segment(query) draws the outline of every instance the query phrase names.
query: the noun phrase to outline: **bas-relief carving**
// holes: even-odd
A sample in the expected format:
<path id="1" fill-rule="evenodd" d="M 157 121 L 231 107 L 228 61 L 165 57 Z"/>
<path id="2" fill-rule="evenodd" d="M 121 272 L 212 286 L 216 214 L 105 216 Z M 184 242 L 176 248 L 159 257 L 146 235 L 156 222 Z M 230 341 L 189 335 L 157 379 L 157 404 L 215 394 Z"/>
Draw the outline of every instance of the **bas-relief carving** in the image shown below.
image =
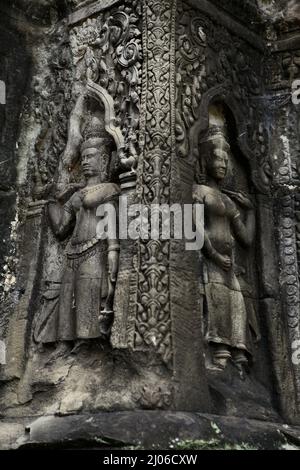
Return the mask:
<path id="1" fill-rule="evenodd" d="M 288 127 L 290 136 L 297 125 L 291 113 L 285 113 L 284 108 L 290 100 L 290 95 L 279 93 L 275 90 L 261 99 L 262 91 L 261 86 L 263 82 L 262 76 L 272 78 L 280 75 L 275 57 L 271 60 L 273 73 L 263 69 L 262 59 L 268 64 L 268 59 L 240 40 L 239 34 L 234 34 L 234 22 L 230 31 L 220 25 L 211 23 L 211 19 L 207 17 L 202 18 L 198 11 L 182 3 L 178 21 L 177 58 L 178 84 L 188 84 L 185 89 L 181 86 L 180 100 L 177 101 L 177 147 L 179 155 L 192 163 L 199 157 L 198 136 L 200 131 L 205 131 L 208 125 L 207 108 L 211 102 L 222 102 L 231 109 L 237 124 L 239 145 L 248 156 L 252 174 L 252 180 L 258 192 L 271 196 L 277 184 L 292 184 L 292 174 L 297 177 L 297 166 L 294 162 L 290 165 L 288 141 L 273 139 L 274 131 L 273 123 L 277 122 L 281 129 Z M 193 59 L 191 52 L 198 44 L 191 30 L 191 25 L 198 20 L 202 23 L 202 51 Z M 263 289 L 275 296 L 279 288 L 279 280 L 274 273 L 271 291 L 269 282 L 270 276 L 263 272 L 264 285 Z M 272 344 L 280 349 L 283 343 L 278 337 L 273 324 L 270 328 L 275 340 Z M 298 54 L 293 54 L 292 60 L 286 58 L 286 66 L 290 67 L 294 78 L 296 73 L 294 56 Z M 289 298 L 288 317 L 291 324 L 291 317 L 296 317 Z M 257 235 L 261 244 L 265 246 L 265 236 L 261 228 Z M 192 75 L 194 82 L 200 78 L 201 89 L 192 86 Z M 283 333 L 285 321 L 284 313 L 276 320 L 283 324 Z M 295 150 L 298 146 L 294 139 L 290 147 Z M 271 213 L 274 207 L 270 198 L 268 206 Z M 194 106 L 199 94 L 200 96 L 200 107 Z M 257 208 L 259 214 L 265 213 L 260 204 Z M 292 338 L 298 337 L 295 328 L 291 333 Z M 275 245 L 275 226 L 271 242 Z M 284 265 L 290 262 L 283 254 Z M 284 373 L 282 367 L 278 374 L 282 377 Z M 195 73 L 186 72 L 187 69 L 192 70 L 193 65 Z M 185 58 L 190 51 L 189 61 Z M 190 113 L 185 112 L 188 104 Z M 190 41 L 183 41 L 186 35 Z M 255 258 L 253 247 L 251 256 Z M 273 224 L 274 214 L 270 221 Z M 281 147 L 284 152 L 278 152 Z M 267 258 L 265 251 L 262 255 Z M 230 190 L 237 190 L 234 186 Z M 266 267 L 271 264 L 265 262 Z M 274 159 L 274 154 L 279 157 Z M 242 125 L 246 122 L 247 126 Z"/>
<path id="2" fill-rule="evenodd" d="M 117 207 L 117 198 L 120 192 L 118 186 L 110 182 L 110 167 L 112 140 L 104 129 L 104 123 L 94 117 L 85 130 L 86 138 L 81 146 L 81 164 L 86 182 L 82 189 L 75 191 L 73 195 L 69 197 L 68 191 L 59 195 L 60 201 L 68 200 L 63 205 L 52 201 L 48 205 L 48 214 L 53 231 L 61 241 L 72 234 L 66 249 L 66 265 L 60 287 L 55 286 L 44 293 L 44 307 L 35 327 L 34 337 L 37 342 L 48 343 L 59 341 L 70 341 L 100 338 L 104 339 L 108 338 L 113 319 L 113 297 L 118 267 L 119 245 L 117 238 L 104 240 L 97 239 L 97 224 L 99 220 L 96 215 L 97 210 L 100 205 L 106 203 L 113 203 Z M 112 221 L 116 226 L 117 220 Z"/>
<path id="3" fill-rule="evenodd" d="M 213 155 L 214 151 L 226 154 L 231 150 L 226 141 L 227 137 L 220 135 L 215 141 L 215 148 L 208 149 L 208 143 L 199 144 L 199 134 L 206 133 L 209 122 L 208 106 L 212 103 L 222 102 L 230 109 L 236 120 L 239 134 L 244 140 L 245 144 L 236 138 L 235 147 L 244 147 L 251 157 L 253 181 L 265 191 L 269 191 L 270 171 L 266 157 L 266 132 L 262 123 L 256 128 L 254 114 L 262 113 L 261 109 L 253 104 L 260 92 L 259 84 L 261 56 L 224 27 L 213 23 L 210 19 L 184 3 L 180 1 L 177 34 L 177 48 L 176 63 L 178 95 L 176 108 L 177 155 L 196 167 L 198 185 L 194 191 L 194 199 L 203 204 L 206 197 L 214 199 L 211 207 L 205 205 L 213 240 L 216 239 L 220 252 L 216 252 L 206 232 L 206 242 L 201 260 L 203 265 L 201 282 L 205 303 L 204 328 L 207 342 L 211 345 L 208 352 L 210 368 L 223 370 L 230 358 L 239 369 L 242 378 L 252 362 L 253 354 L 253 344 L 259 337 L 256 300 L 257 288 L 253 280 L 253 265 L 247 289 L 240 273 L 248 270 L 238 264 L 243 256 L 247 258 L 255 257 L 254 245 L 255 229 L 254 209 L 249 199 L 239 193 L 239 182 L 232 178 L 227 178 L 228 192 L 219 189 L 213 176 L 210 180 L 214 189 L 207 183 L 201 184 L 209 176 L 205 172 L 214 171 Z M 230 220 L 230 210 L 222 215 L 215 215 L 225 204 L 232 208 L 239 208 L 242 215 Z M 242 257 L 233 248 L 233 241 L 244 246 L 244 251 Z M 236 162 L 231 169 L 239 174 L 244 171 L 240 162 Z M 227 172 L 226 155 L 219 171 Z M 250 65 L 251 55 L 256 56 L 255 68 Z M 244 127 L 245 122 L 251 123 L 251 127 Z M 261 114 L 257 122 L 262 122 L 263 118 Z M 220 290 L 219 301 L 216 300 Z M 204 160 L 209 162 L 204 166 Z M 258 139 L 260 146 L 256 145 Z"/>
<path id="4" fill-rule="evenodd" d="M 194 201 L 205 204 L 206 211 L 205 244 L 199 263 L 201 270 L 199 284 L 204 301 L 204 311 L 200 310 L 207 344 L 208 369 L 227 374 L 231 361 L 242 378 L 255 376 L 256 342 L 260 338 L 257 315 L 258 287 L 254 281 L 253 261 L 256 255 L 255 237 L 257 233 L 256 212 L 247 182 L 267 195 L 275 178 L 269 150 L 270 128 L 265 121 L 263 105 L 259 104 L 261 69 L 261 55 L 233 33 L 183 2 L 178 2 L 177 29 L 175 25 L 176 2 L 148 0 L 143 4 L 143 42 L 141 35 L 141 10 L 139 2 L 127 2 L 108 11 L 70 23 L 71 54 L 64 36 L 59 29 L 61 50 L 53 55 L 46 91 L 36 82 L 37 101 L 43 105 L 35 110 L 40 116 L 41 129 L 37 141 L 35 159 L 30 159 L 29 170 L 33 198 L 47 225 L 47 237 L 43 275 L 48 287 L 42 291 L 42 302 L 33 324 L 34 341 L 40 344 L 66 343 L 66 357 L 79 353 L 81 345 L 85 343 L 93 356 L 92 342 L 99 339 L 108 346 L 113 317 L 113 306 L 119 258 L 118 239 L 103 241 L 95 240 L 96 206 L 103 201 L 115 201 L 120 191 L 112 176 L 115 166 L 137 179 L 136 195 L 145 204 L 169 202 L 174 160 L 181 159 L 195 171 Z M 135 249 L 138 255 L 129 261 L 138 273 L 137 283 L 130 280 L 129 304 L 134 297 L 134 322 L 128 326 L 124 320 L 124 344 L 137 353 L 154 351 L 159 359 L 149 367 L 149 383 L 137 385 L 133 393 L 136 406 L 147 408 L 169 408 L 174 406 L 173 388 L 170 384 L 176 350 L 170 293 L 170 242 L 161 240 L 140 243 Z M 207 129 L 209 113 L 201 113 L 211 98 L 227 105 L 236 121 L 237 133 L 233 136 L 224 127 Z M 154 384 L 150 369 L 167 364 L 170 376 Z M 285 233 L 284 248 L 290 256 L 290 227 L 282 217 Z M 248 150 L 248 163 L 244 165 L 235 154 L 238 147 Z M 295 304 L 288 314 L 290 327 L 296 327 Z M 49 96 L 56 96 L 54 82 L 59 85 L 58 103 L 47 103 Z M 295 300 L 294 285 L 288 284 L 289 306 Z M 284 200 L 285 213 L 289 205 L 298 209 L 298 197 L 295 202 Z M 113 361 L 110 349 L 107 356 L 108 371 Z M 49 192 L 58 198 L 45 204 Z M 252 170 L 249 180 L 245 175 L 250 165 Z M 133 406 L 129 399 L 124 406 Z M 299 238 L 298 227 L 294 243 Z M 233 113 L 240 106 L 240 114 Z M 142 72 L 142 45 L 144 58 Z"/>
<path id="5" fill-rule="evenodd" d="M 272 169 L 272 176 L 274 200 L 274 215 L 277 227 L 276 236 L 280 262 L 280 268 L 278 273 L 280 281 L 280 296 L 286 323 L 288 327 L 287 334 L 289 344 L 300 339 L 299 292 L 299 233 L 298 226 L 299 216 L 298 211 L 299 205 L 298 201 L 299 185 L 299 140 L 298 136 L 299 124 L 299 114 L 298 105 L 293 104 L 291 92 L 294 80 L 299 79 L 299 32 L 297 27 L 290 35 L 288 24 L 279 26 L 278 24 L 273 27 L 274 41 L 271 54 L 268 61 L 268 73 L 266 73 L 266 88 L 269 95 L 269 103 L 267 103 L 267 114 L 272 115 L 273 121 L 277 123 L 271 127 L 269 134 L 270 152 L 273 156 Z M 299 375 L 299 368 L 298 364 L 293 364 L 293 376 L 296 392 L 296 401 L 299 407 L 300 388 Z"/>
<path id="6" fill-rule="evenodd" d="M 168 203 L 170 199 L 170 179 L 171 155 L 174 150 L 173 145 L 173 118 L 170 104 L 173 100 L 174 88 L 172 83 L 173 77 L 172 73 L 175 56 L 174 45 L 176 0 L 159 2 L 155 0 L 146 0 L 144 7 L 144 27 L 143 44 L 145 49 L 144 78 L 142 125 L 141 129 L 145 134 L 143 158 L 139 184 L 142 188 L 142 203 L 146 205 Z M 138 350 L 145 350 L 153 348 L 161 355 L 166 364 L 171 364 L 173 359 L 171 325 L 168 261 L 169 253 L 169 241 L 156 240 L 140 243 L 139 251 L 140 267 L 137 297 L 137 307 L 134 337 L 134 348 Z"/>
<path id="7" fill-rule="evenodd" d="M 211 124 L 206 134 L 200 141 L 199 150 L 200 160 L 198 164 L 199 169 L 197 173 L 198 184 L 194 185 L 193 195 L 195 203 L 204 204 L 205 216 L 205 241 L 201 258 L 201 290 L 204 297 L 204 310 L 203 315 L 205 338 L 209 346 L 211 357 L 211 363 L 209 367 L 215 370 L 221 370 L 225 369 L 230 359 L 238 369 L 242 378 L 249 369 L 253 353 L 253 341 L 259 339 L 259 331 L 253 294 L 253 286 L 248 286 L 248 293 L 241 281 L 241 274 L 245 274 L 247 270 L 243 259 L 244 267 L 240 266 L 236 245 L 240 244 L 245 250 L 246 257 L 254 253 L 248 253 L 254 241 L 256 227 L 255 220 L 255 209 L 252 201 L 245 193 L 227 189 L 221 185 L 229 172 L 229 157 L 231 149 L 228 140 L 225 122 L 219 119 L 218 123 Z M 234 167 L 230 170 L 234 175 Z"/>
<path id="8" fill-rule="evenodd" d="M 112 249 L 114 242 L 109 243 L 107 256 L 104 245 L 96 239 L 96 209 L 102 199 L 112 198 L 118 194 L 118 188 L 109 182 L 107 167 L 120 166 L 123 172 L 134 172 L 137 162 L 140 88 L 140 63 L 141 57 L 140 34 L 138 27 L 140 7 L 134 1 L 112 10 L 101 13 L 95 18 L 89 18 L 70 29 L 70 43 L 74 66 L 72 93 L 75 104 L 69 118 L 68 138 L 58 166 L 59 174 L 57 185 L 60 202 L 65 202 L 63 208 L 49 203 L 48 213 L 54 233 L 61 239 L 68 237 L 73 229 L 73 234 L 66 248 L 67 266 L 61 268 L 62 282 L 55 274 L 56 280 L 44 294 L 43 298 L 44 308 L 37 322 L 35 338 L 45 343 L 58 340 L 93 338 L 101 336 L 98 318 L 107 288 L 109 293 L 106 308 L 106 313 L 102 313 L 103 330 L 101 335 L 107 337 L 112 323 L 112 308 L 117 259 L 117 251 Z M 105 113 L 105 127 L 115 141 L 115 151 L 108 156 L 107 151 L 97 140 L 97 129 L 84 131 L 86 135 L 96 133 L 94 140 L 90 136 L 83 145 L 84 136 L 83 127 L 87 115 L 93 115 L 93 111 L 88 109 L 89 101 L 100 101 Z M 88 163 L 84 160 L 98 154 L 98 174 L 93 178 L 101 180 L 99 188 L 93 184 L 95 191 L 82 181 L 78 163 L 80 146 L 83 172 Z M 113 274 L 107 275 L 107 261 L 112 264 Z M 41 181 L 35 194 L 40 196 L 43 188 Z M 87 305 L 90 318 L 84 320 L 84 311 Z M 55 261 L 51 259 L 48 271 L 53 279 L 51 264 Z M 85 233 L 87 227 L 94 233 Z M 90 107 L 94 108 L 98 105 L 93 103 Z M 90 190 L 94 194 L 89 196 Z"/>
<path id="9" fill-rule="evenodd" d="M 97 240 L 96 226 L 99 219 L 95 214 L 100 203 L 113 202 L 117 206 L 120 190 L 118 177 L 122 173 L 135 180 L 138 148 L 141 51 L 140 34 L 140 5 L 136 2 L 128 2 L 112 11 L 106 11 L 95 18 L 88 19 L 67 31 L 64 24 L 59 26 L 53 36 L 53 43 L 60 37 L 59 46 L 52 54 L 48 54 L 49 66 L 44 70 L 46 88 L 34 86 L 36 106 L 29 106 L 27 112 L 38 114 L 40 130 L 37 140 L 35 158 L 31 158 L 29 164 L 27 194 L 33 197 L 27 215 L 39 218 L 40 226 L 36 258 L 41 264 L 39 270 L 41 277 L 38 297 L 35 304 L 33 325 L 25 312 L 16 315 L 16 323 L 20 325 L 21 315 L 27 318 L 21 332 L 24 351 L 16 356 L 14 347 L 12 353 L 14 365 L 12 375 L 20 375 L 19 398 L 23 403 L 31 400 L 35 389 L 39 387 L 38 371 L 44 369 L 43 364 L 57 361 L 57 373 L 50 365 L 45 368 L 44 382 L 51 384 L 61 372 L 59 361 L 64 357 L 69 367 L 78 353 L 78 367 L 84 367 L 81 351 L 91 348 L 101 364 L 101 353 L 91 343 L 102 343 L 105 351 L 109 347 L 110 333 L 113 321 L 113 306 L 119 259 L 119 243 L 117 239 L 107 240 Z M 59 93 L 55 96 L 54 89 L 55 80 L 58 91 L 66 93 L 65 100 Z M 102 380 L 106 373 L 104 369 L 97 380 Z M 60 103 L 49 100 L 53 95 Z M 31 334 L 24 341 L 26 331 Z M 72 380 L 65 386 L 72 387 Z M 63 126 L 59 114 L 63 114 Z M 56 155 L 52 159 L 53 148 Z M 83 397 L 85 387 L 82 383 Z M 91 371 L 90 364 L 85 365 Z"/>
<path id="10" fill-rule="evenodd" d="M 74 68 L 73 96 L 75 103 L 73 110 L 70 115 L 69 132 L 69 138 L 60 162 L 58 186 L 62 192 L 66 184 L 76 184 L 79 177 L 77 167 L 79 143 L 82 139 L 81 129 L 86 111 L 86 96 L 102 101 L 107 115 L 107 130 L 112 134 L 115 141 L 118 158 L 113 157 L 114 162 L 112 166 L 120 166 L 120 172 L 131 174 L 129 178 L 134 179 L 137 162 L 139 129 L 140 88 L 141 70 L 141 46 L 139 25 L 140 19 L 140 5 L 136 2 L 127 2 L 112 11 L 103 11 L 96 17 L 89 18 L 78 24 L 71 25 L 70 34 L 70 42 Z"/>
<path id="11" fill-rule="evenodd" d="M 126 144 L 125 152 L 128 159 L 127 163 L 128 169 L 135 168 L 137 161 L 139 133 L 139 122 L 141 74 L 141 44 L 140 17 L 141 7 L 138 2 L 124 2 L 126 3 L 112 11 L 102 13 L 95 18 L 89 18 L 80 25 L 72 28 L 70 32 L 70 41 L 74 64 L 76 68 L 75 80 L 83 84 L 89 79 L 106 89 L 109 95 L 113 98 L 117 121 L 123 132 Z"/>
<path id="12" fill-rule="evenodd" d="M 176 77 L 177 86 L 176 121 L 177 153 L 191 164 L 197 159 L 198 151 L 198 134 L 207 128 L 207 112 L 206 107 L 213 101 L 220 101 L 226 103 L 231 109 L 237 121 L 240 142 L 247 154 L 253 153 L 250 159 L 255 184 L 261 192 L 267 193 L 270 188 L 272 172 L 265 135 L 269 130 L 269 126 L 266 127 L 265 108 L 260 99 L 262 92 L 263 58 L 262 53 L 243 41 L 238 34 L 218 23 L 214 23 L 210 16 L 205 16 L 203 12 L 191 7 L 189 3 L 179 2 L 179 14 L 177 22 Z M 264 145 L 256 146 L 256 138 L 264 139 Z"/>

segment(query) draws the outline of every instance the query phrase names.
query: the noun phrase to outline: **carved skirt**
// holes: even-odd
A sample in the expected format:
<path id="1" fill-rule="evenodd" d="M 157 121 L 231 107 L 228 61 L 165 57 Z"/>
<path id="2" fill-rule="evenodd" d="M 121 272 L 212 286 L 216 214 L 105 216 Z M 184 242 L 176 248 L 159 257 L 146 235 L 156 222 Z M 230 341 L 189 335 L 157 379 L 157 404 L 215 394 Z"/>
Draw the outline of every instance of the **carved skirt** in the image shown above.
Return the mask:
<path id="1" fill-rule="evenodd" d="M 223 344 L 235 348 L 245 350 L 251 353 L 252 345 L 249 324 L 250 319 L 249 314 L 249 309 L 252 304 L 245 299 L 238 280 L 233 269 L 226 272 L 209 260 L 205 259 L 203 262 L 203 293 L 205 297 L 206 307 L 206 316 L 205 320 L 206 326 L 206 338 L 208 342 Z"/>
<path id="2" fill-rule="evenodd" d="M 89 339 L 101 337 L 99 322 L 99 317 L 103 300 L 107 295 L 107 251 L 103 247 L 101 242 L 81 255 L 71 258 L 67 258 L 66 265 L 61 284 L 58 291 L 49 292 L 44 294 L 43 308 L 35 328 L 35 337 L 36 341 L 46 343 L 58 341 L 67 341 L 79 339 Z"/>

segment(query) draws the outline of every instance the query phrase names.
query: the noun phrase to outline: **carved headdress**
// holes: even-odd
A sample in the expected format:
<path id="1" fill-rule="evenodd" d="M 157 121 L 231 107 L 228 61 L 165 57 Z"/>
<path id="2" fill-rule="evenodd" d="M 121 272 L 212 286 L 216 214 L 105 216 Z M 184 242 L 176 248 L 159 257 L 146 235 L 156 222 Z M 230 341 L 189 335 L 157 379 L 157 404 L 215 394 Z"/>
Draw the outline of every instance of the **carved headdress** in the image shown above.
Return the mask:
<path id="1" fill-rule="evenodd" d="M 113 150 L 114 146 L 114 142 L 112 138 L 105 129 L 105 125 L 104 120 L 96 116 L 92 116 L 88 120 L 86 125 L 82 133 L 83 139 L 81 146 L 81 153 L 89 149 L 95 149 L 100 150 L 99 155 L 99 165 L 103 181 L 107 181 L 113 179 L 114 166 L 115 162 Z"/>
<path id="2" fill-rule="evenodd" d="M 200 158 L 196 166 L 196 181 L 201 184 L 205 183 L 206 179 L 206 171 L 207 163 L 212 156 L 212 143 L 217 141 L 220 146 L 226 151 L 230 151 L 230 146 L 228 142 L 227 131 L 225 125 L 220 126 L 215 124 L 210 126 L 204 135 L 199 140 L 199 154 Z"/>
<path id="3" fill-rule="evenodd" d="M 214 125 L 209 127 L 205 135 L 200 139 L 199 143 L 200 145 L 208 142 L 212 142 L 216 140 L 223 140 L 227 142 L 227 133 L 226 128 L 227 127 L 223 126 Z"/>
<path id="4" fill-rule="evenodd" d="M 111 136 L 106 132 L 104 121 L 94 116 L 89 119 L 87 124 L 84 129 L 83 134 L 83 142 L 81 146 L 81 152 L 90 148 L 96 148 L 98 149 L 103 147 L 107 147 L 112 148 L 113 144 L 113 140 Z"/>

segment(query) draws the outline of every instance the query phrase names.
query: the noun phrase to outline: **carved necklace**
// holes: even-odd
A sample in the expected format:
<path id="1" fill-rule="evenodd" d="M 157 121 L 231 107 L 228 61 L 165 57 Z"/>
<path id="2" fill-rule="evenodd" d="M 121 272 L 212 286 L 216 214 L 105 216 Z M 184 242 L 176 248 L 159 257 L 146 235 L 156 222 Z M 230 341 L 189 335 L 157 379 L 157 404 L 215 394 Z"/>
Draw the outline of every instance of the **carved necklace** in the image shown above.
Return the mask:
<path id="1" fill-rule="evenodd" d="M 89 188 L 88 187 L 81 190 L 81 195 L 83 199 L 86 195 L 93 193 L 97 191 L 102 187 L 104 183 L 100 183 L 99 185 L 93 186 Z"/>

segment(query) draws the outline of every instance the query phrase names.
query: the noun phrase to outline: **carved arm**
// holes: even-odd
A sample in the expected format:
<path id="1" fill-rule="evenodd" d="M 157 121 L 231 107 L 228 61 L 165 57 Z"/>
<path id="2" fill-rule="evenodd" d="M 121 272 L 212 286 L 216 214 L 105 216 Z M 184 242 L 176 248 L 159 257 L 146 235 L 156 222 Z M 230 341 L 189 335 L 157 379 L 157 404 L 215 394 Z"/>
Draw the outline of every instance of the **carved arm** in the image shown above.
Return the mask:
<path id="1" fill-rule="evenodd" d="M 75 215 L 71 204 L 67 203 L 63 206 L 51 200 L 48 204 L 48 214 L 53 232 L 58 239 L 63 240 L 69 235 L 73 228 L 75 219 Z"/>

